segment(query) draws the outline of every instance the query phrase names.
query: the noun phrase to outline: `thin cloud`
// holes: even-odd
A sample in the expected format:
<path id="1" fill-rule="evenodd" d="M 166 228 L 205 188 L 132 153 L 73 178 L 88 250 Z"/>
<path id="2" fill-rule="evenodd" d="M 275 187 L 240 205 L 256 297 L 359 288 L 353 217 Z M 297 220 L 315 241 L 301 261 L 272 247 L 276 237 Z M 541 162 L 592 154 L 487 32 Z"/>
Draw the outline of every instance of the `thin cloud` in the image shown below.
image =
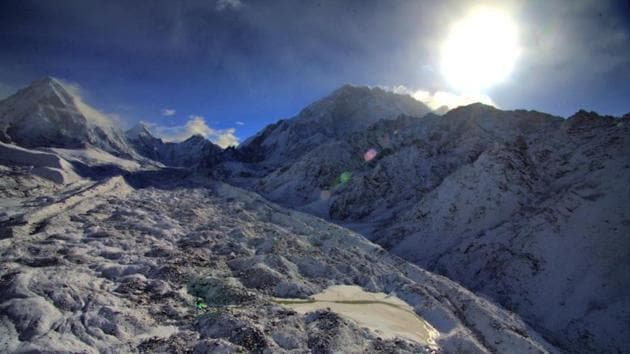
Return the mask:
<path id="1" fill-rule="evenodd" d="M 244 122 L 240 121 L 236 121 L 235 124 L 240 126 L 244 126 L 245 124 Z"/>
<path id="2" fill-rule="evenodd" d="M 244 5 L 242 1 L 240 0 L 217 0 L 216 4 L 216 8 L 218 11 L 231 10 L 237 10 L 243 7 Z"/>
<path id="3" fill-rule="evenodd" d="M 485 104 L 493 106 L 497 106 L 489 96 L 482 94 L 457 94 L 445 91 L 440 91 L 432 92 L 425 90 L 413 90 L 402 85 L 391 88 L 385 87 L 385 89 L 396 93 L 409 95 L 415 99 L 427 105 L 432 111 L 443 111 L 445 106 L 449 110 L 457 107 L 479 102 Z"/>
<path id="4" fill-rule="evenodd" d="M 123 127 L 128 126 L 127 120 L 117 113 L 110 113 L 101 111 L 93 107 L 85 102 L 84 97 L 88 96 L 86 90 L 81 86 L 78 83 L 58 78 L 54 79 L 60 82 L 68 93 L 70 93 L 78 110 L 88 118 L 98 122 L 106 126 L 114 126 Z"/>
<path id="5" fill-rule="evenodd" d="M 161 110 L 161 115 L 164 116 L 171 116 L 175 115 L 176 111 L 177 110 L 173 109 L 166 108 Z"/>
<path id="6" fill-rule="evenodd" d="M 195 135 L 200 135 L 221 147 L 226 148 L 230 146 L 235 146 L 239 144 L 239 140 L 235 133 L 235 128 L 221 129 L 215 129 L 208 126 L 203 116 L 195 115 L 191 115 L 185 125 L 169 127 L 156 125 L 152 127 L 154 133 L 165 141 L 176 142 L 185 140 Z"/>

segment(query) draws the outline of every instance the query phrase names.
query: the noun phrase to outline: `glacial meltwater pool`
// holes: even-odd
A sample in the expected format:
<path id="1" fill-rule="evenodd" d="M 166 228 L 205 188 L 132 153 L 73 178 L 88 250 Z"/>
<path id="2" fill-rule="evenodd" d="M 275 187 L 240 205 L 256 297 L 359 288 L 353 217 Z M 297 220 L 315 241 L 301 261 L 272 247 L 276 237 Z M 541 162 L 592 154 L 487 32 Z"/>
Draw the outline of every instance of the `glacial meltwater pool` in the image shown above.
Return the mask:
<path id="1" fill-rule="evenodd" d="M 435 344 L 435 338 L 440 334 L 431 325 L 416 314 L 411 306 L 397 297 L 381 293 L 366 292 L 359 286 L 339 285 L 327 288 L 323 292 L 313 295 L 308 299 L 297 299 L 277 298 L 273 299 L 277 303 L 290 308 L 301 314 L 327 308 L 336 313 L 355 322 L 360 326 L 370 329 L 383 338 L 402 338 L 429 345 Z"/>

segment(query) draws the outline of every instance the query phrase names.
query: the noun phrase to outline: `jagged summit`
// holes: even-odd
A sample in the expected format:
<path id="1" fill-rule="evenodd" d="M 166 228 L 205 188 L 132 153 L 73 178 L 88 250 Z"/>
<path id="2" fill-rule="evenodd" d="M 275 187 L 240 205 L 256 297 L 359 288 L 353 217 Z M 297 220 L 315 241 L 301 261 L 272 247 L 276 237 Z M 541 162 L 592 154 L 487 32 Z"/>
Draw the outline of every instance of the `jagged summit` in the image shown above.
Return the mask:
<path id="1" fill-rule="evenodd" d="M 139 122 L 130 129 L 125 132 L 125 136 L 126 135 L 128 139 L 136 139 L 140 137 L 153 137 L 153 136 L 148 127 L 144 122 Z"/>

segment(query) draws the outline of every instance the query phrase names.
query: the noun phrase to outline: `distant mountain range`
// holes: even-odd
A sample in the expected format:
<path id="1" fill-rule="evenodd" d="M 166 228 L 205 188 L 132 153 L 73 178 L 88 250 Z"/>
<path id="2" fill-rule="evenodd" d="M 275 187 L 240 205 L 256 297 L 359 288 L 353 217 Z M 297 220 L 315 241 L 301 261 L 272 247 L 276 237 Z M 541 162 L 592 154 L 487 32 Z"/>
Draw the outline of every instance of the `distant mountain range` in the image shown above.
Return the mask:
<path id="1" fill-rule="evenodd" d="M 302 110 L 296 117 L 271 124 L 236 148 L 224 150 L 198 135 L 179 143 L 164 142 L 153 136 L 147 127 L 139 125 L 124 133 L 72 94 L 57 80 L 46 77 L 0 102 L 0 141 L 26 148 L 44 148 L 71 162 L 76 158 L 89 166 L 87 159 L 53 149 L 97 149 L 142 166 L 186 168 L 197 176 L 221 181 L 249 190 L 285 207 L 309 213 L 355 231 L 395 254 L 429 271 L 444 275 L 520 316 L 554 346 L 570 352 L 630 352 L 630 216 L 630 116 L 610 117 L 583 110 L 566 119 L 534 111 L 505 111 L 479 103 L 460 107 L 439 115 L 411 97 L 378 89 L 346 85 Z"/>
<path id="2" fill-rule="evenodd" d="M 222 156 L 222 149 L 212 143 L 200 135 L 194 135 L 181 142 L 164 142 L 162 139 L 154 137 L 144 123 L 139 123 L 125 133 L 129 142 L 140 155 L 155 161 L 160 162 L 167 166 L 184 167 L 197 167 L 202 160 L 211 159 L 212 156 Z"/>

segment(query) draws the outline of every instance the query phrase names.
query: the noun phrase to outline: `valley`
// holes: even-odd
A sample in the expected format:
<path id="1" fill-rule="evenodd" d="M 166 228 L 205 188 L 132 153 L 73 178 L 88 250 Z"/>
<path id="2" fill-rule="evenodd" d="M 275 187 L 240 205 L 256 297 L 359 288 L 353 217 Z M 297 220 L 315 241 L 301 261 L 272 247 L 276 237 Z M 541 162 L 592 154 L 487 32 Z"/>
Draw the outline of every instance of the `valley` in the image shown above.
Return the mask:
<path id="1" fill-rule="evenodd" d="M 630 117 L 607 117 L 583 110 L 566 119 L 532 111 L 506 111 L 480 104 L 458 107 L 439 116 L 409 96 L 372 88 L 346 85 L 302 110 L 296 117 L 272 124 L 238 147 L 222 149 L 199 135 L 178 143 L 164 142 L 142 124 L 124 132 L 68 91 L 54 78 L 43 78 L 0 103 L 0 338 L 0 351 L 139 352 L 460 352 L 489 353 L 622 352 L 630 348 L 629 306 L 630 216 L 628 209 L 630 170 Z"/>

